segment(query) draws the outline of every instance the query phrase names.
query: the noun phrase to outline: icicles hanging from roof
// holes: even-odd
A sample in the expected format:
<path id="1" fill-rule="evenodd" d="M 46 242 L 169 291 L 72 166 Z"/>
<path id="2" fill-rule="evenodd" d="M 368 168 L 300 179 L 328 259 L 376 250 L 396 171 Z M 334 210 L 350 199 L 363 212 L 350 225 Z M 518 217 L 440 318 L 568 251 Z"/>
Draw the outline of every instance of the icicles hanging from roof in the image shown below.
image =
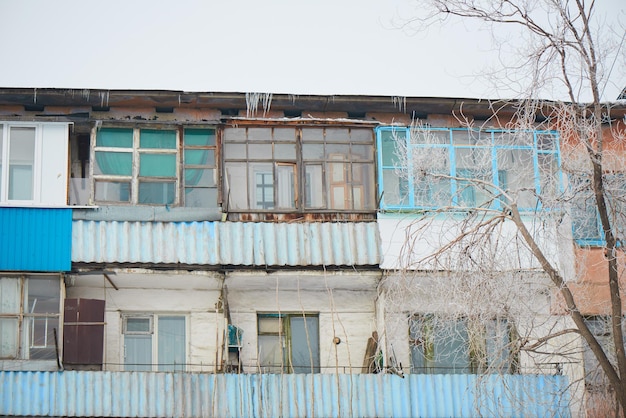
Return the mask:
<path id="1" fill-rule="evenodd" d="M 406 97 L 404 96 L 392 96 L 392 101 L 394 105 L 395 108 L 396 106 L 401 113 L 406 113 Z"/>
<path id="2" fill-rule="evenodd" d="M 272 98 L 272 93 L 246 93 L 246 113 L 248 118 L 255 115 L 258 109 L 259 103 L 261 103 L 263 111 L 263 117 L 270 110 Z"/>

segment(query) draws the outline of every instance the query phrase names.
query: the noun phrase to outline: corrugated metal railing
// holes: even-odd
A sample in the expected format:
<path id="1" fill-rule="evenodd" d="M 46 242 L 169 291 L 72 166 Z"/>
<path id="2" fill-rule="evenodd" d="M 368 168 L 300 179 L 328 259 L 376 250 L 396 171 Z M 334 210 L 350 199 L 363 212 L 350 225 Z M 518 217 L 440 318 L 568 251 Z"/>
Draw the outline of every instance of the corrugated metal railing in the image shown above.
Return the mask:
<path id="1" fill-rule="evenodd" d="M 156 373 L 140 372 L 34 372 L 2 371 L 0 375 L 0 415 L 35 416 L 206 417 L 473 417 L 511 417 L 518 416 L 547 417 L 570 417 L 567 377 L 563 376 L 529 375 L 484 376 L 468 375 L 409 375 L 404 378 L 394 375 L 325 374 L 305 375 Z"/>
<path id="2" fill-rule="evenodd" d="M 73 221 L 72 261 L 90 263 L 175 263 L 209 265 L 281 266 L 340 265 L 378 265 L 380 261 L 380 242 L 377 224 L 373 222 L 338 223 L 324 222 L 301 223 L 215 222 L 143 222 L 87 221 Z"/>

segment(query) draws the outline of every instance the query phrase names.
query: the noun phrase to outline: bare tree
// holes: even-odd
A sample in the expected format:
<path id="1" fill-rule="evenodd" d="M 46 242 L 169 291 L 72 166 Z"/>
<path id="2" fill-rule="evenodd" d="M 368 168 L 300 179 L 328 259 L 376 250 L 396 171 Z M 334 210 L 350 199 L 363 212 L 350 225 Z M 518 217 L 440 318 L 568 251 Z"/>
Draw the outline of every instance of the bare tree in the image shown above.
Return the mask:
<path id="1" fill-rule="evenodd" d="M 437 131 L 418 124 L 410 130 L 410 139 L 394 137 L 397 144 L 418 144 L 420 153 L 412 153 L 401 145 L 397 150 L 398 177 L 413 178 L 416 196 L 422 183 L 429 190 L 429 198 L 438 207 L 424 210 L 422 217 L 407 228 L 405 251 L 398 262 L 406 270 L 453 271 L 454 280 L 428 290 L 446 288 L 446 305 L 453 300 L 469 318 L 491 318 L 504 312 L 518 319 L 524 310 L 538 312 L 516 299 L 530 295 L 528 283 L 535 283 L 536 297 L 543 292 L 544 283 L 533 274 L 531 280 L 517 281 L 511 273 L 527 263 L 515 259 L 529 256 L 559 296 L 563 312 L 572 319 L 573 328 L 533 324 L 534 328 L 543 330 L 544 335 L 518 335 L 507 351 L 513 357 L 521 351 L 540 353 L 550 341 L 566 334 L 579 334 L 587 344 L 614 392 L 616 415 L 626 416 L 626 355 L 624 349 L 622 293 L 619 262 L 623 248 L 623 177 L 615 172 L 623 162 L 625 133 L 623 121 L 611 119 L 612 104 L 602 102 L 602 94 L 616 57 L 625 57 L 620 42 L 626 34 L 623 27 L 605 37 L 595 18 L 595 3 L 582 0 L 505 0 L 493 1 L 471 0 L 426 0 L 432 14 L 413 20 L 408 25 L 427 25 L 450 16 L 478 20 L 492 25 L 496 36 L 499 24 L 515 27 L 524 38 L 524 49 L 515 52 L 516 62 L 506 64 L 500 74 L 525 87 L 513 101 L 493 103 L 493 118 L 478 122 L 460 112 L 456 116 L 459 123 L 469 128 L 470 143 L 480 144 L 481 128 L 500 128 L 498 139 L 492 133 L 491 140 L 522 144 L 544 149 L 555 146 L 554 137 L 528 136 L 529 132 L 558 130 L 562 160 L 560 169 L 555 169 L 554 160 L 537 164 L 541 187 L 526 184 L 522 179 L 507 183 L 494 178 L 491 162 L 474 150 L 456 158 L 466 158 L 471 171 L 449 170 L 436 164 L 444 164 L 440 148 L 428 146 L 437 142 Z M 552 254 L 554 241 L 560 239 L 566 226 L 570 231 L 567 214 L 582 201 L 587 205 L 582 214 L 598 218 L 607 271 L 605 282 L 610 294 L 610 309 L 607 313 L 611 342 L 601 341 L 586 320 L 584 307 L 590 299 L 576 277 L 569 277 L 560 266 L 558 254 Z M 415 279 L 407 273 L 404 281 L 387 281 L 385 290 L 391 299 L 424 293 L 424 288 L 410 291 Z M 451 227 L 437 223 L 440 232 L 434 240 L 432 232 L 434 221 L 451 209 L 464 211 L 466 216 Z M 508 155 L 505 150 L 497 158 L 504 167 L 508 158 L 516 157 L 518 165 L 531 164 L 522 153 Z M 537 99 L 547 91 L 563 91 L 566 101 L 542 101 Z M 415 326 L 422 330 L 433 319 L 420 317 Z M 471 204 L 464 200 L 463 191 L 472 189 Z M 560 355 L 567 355 L 569 347 L 559 347 Z M 426 344 L 416 332 L 411 331 L 420 344 Z M 435 249 L 426 253 L 419 249 L 425 247 Z M 478 364 L 476 369 L 486 369 L 486 364 Z M 486 332 L 484 327 L 471 332 Z"/>

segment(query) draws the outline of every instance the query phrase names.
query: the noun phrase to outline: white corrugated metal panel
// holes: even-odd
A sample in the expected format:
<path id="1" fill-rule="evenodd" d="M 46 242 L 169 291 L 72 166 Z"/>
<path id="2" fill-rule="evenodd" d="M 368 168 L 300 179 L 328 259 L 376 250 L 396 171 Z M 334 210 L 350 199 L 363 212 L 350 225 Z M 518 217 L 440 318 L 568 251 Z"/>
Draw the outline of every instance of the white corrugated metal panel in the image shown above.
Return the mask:
<path id="1" fill-rule="evenodd" d="M 523 375 L 493 376 L 455 375 L 409 375 L 404 378 L 390 374 L 337 375 L 329 374 L 304 375 L 212 374 L 127 372 L 24 372 L 0 371 L 0 414 L 26 416 L 208 417 L 268 417 L 291 416 L 328 417 L 379 417 L 383 416 L 414 417 L 451 416 L 457 417 L 496 416 L 570 417 L 567 377 L 563 376 Z"/>
<path id="2" fill-rule="evenodd" d="M 175 263 L 201 265 L 282 266 L 361 265 L 378 265 L 380 261 L 380 242 L 378 228 L 375 222 L 341 223 L 318 222 L 310 223 L 184 222 L 131 222 L 78 220 L 73 223 L 72 261 L 90 263 Z"/>

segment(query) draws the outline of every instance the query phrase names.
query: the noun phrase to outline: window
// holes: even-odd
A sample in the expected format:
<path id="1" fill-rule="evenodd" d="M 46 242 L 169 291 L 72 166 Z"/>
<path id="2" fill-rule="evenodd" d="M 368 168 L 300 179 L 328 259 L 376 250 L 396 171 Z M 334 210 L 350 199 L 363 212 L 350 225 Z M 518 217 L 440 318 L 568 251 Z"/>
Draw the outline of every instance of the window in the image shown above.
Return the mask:
<path id="1" fill-rule="evenodd" d="M 186 363 L 186 316 L 174 315 L 136 314 L 123 316 L 124 349 L 124 363 L 126 371 L 184 371 Z"/>
<path id="2" fill-rule="evenodd" d="M 9 204 L 40 204 L 62 206 L 67 204 L 67 167 L 68 123 L 36 123 L 0 122 L 0 203 Z"/>
<path id="3" fill-rule="evenodd" d="M 590 174 L 572 174 L 569 178 L 570 187 L 573 198 L 571 204 L 573 234 L 578 243 L 583 245 L 602 246 L 606 244 L 594 194 L 592 190 Z M 608 172 L 603 175 L 603 179 L 609 219 L 615 236 L 622 246 L 626 231 L 626 176 L 622 173 Z"/>
<path id="4" fill-rule="evenodd" d="M 500 318 L 482 322 L 474 321 L 464 318 L 451 320 L 439 318 L 433 315 L 415 315 L 410 318 L 409 325 L 409 337 L 412 361 L 411 372 L 425 374 L 463 374 L 483 372 L 489 370 L 507 373 L 513 372 L 514 363 L 510 349 L 511 331 L 506 320 Z"/>
<path id="5" fill-rule="evenodd" d="M 263 373 L 319 373 L 320 369 L 319 344 L 319 327 L 317 315 L 301 314 L 258 314 L 258 354 L 259 364 Z"/>
<path id="6" fill-rule="evenodd" d="M 273 210 L 294 211 L 317 210 L 375 210 L 374 187 L 373 134 L 371 129 L 360 128 L 276 127 L 227 127 L 224 132 L 224 153 L 225 175 L 224 194 L 228 202 L 229 210 Z"/>
<path id="7" fill-rule="evenodd" d="M 60 337 L 59 327 L 60 307 L 61 300 L 60 295 L 61 286 L 59 277 L 29 276 L 20 277 L 0 277 L 0 358 L 7 359 L 53 360 L 57 358 L 56 347 Z"/>
<path id="8" fill-rule="evenodd" d="M 96 131 L 93 150 L 93 194 L 95 203 L 155 205 L 182 205 L 190 207 L 217 207 L 216 154 L 215 129 L 184 129 L 181 137 L 180 130 L 129 128 L 101 128 Z M 177 168 L 183 165 L 182 171 Z"/>
<path id="9" fill-rule="evenodd" d="M 536 196 L 553 196 L 559 189 L 559 150 L 557 133 L 552 131 L 518 131 L 429 128 L 406 128 L 385 127 L 377 128 L 379 175 L 379 193 L 382 197 L 381 209 L 437 209 L 443 207 L 469 208 L 478 207 L 502 208 L 502 197 L 499 189 L 517 194 L 516 202 L 520 210 L 535 210 L 540 203 Z"/>
<path id="10" fill-rule="evenodd" d="M 585 321 L 590 330 L 604 350 L 612 364 L 616 364 L 615 353 L 615 347 L 613 339 L 612 328 L 609 316 L 594 316 L 586 317 Z M 586 343 L 583 353 L 585 372 L 585 382 L 588 389 L 592 389 L 605 388 L 609 386 L 609 381 L 598 362 L 596 357 Z M 622 319 L 622 330 L 626 332 L 626 322 Z"/>

